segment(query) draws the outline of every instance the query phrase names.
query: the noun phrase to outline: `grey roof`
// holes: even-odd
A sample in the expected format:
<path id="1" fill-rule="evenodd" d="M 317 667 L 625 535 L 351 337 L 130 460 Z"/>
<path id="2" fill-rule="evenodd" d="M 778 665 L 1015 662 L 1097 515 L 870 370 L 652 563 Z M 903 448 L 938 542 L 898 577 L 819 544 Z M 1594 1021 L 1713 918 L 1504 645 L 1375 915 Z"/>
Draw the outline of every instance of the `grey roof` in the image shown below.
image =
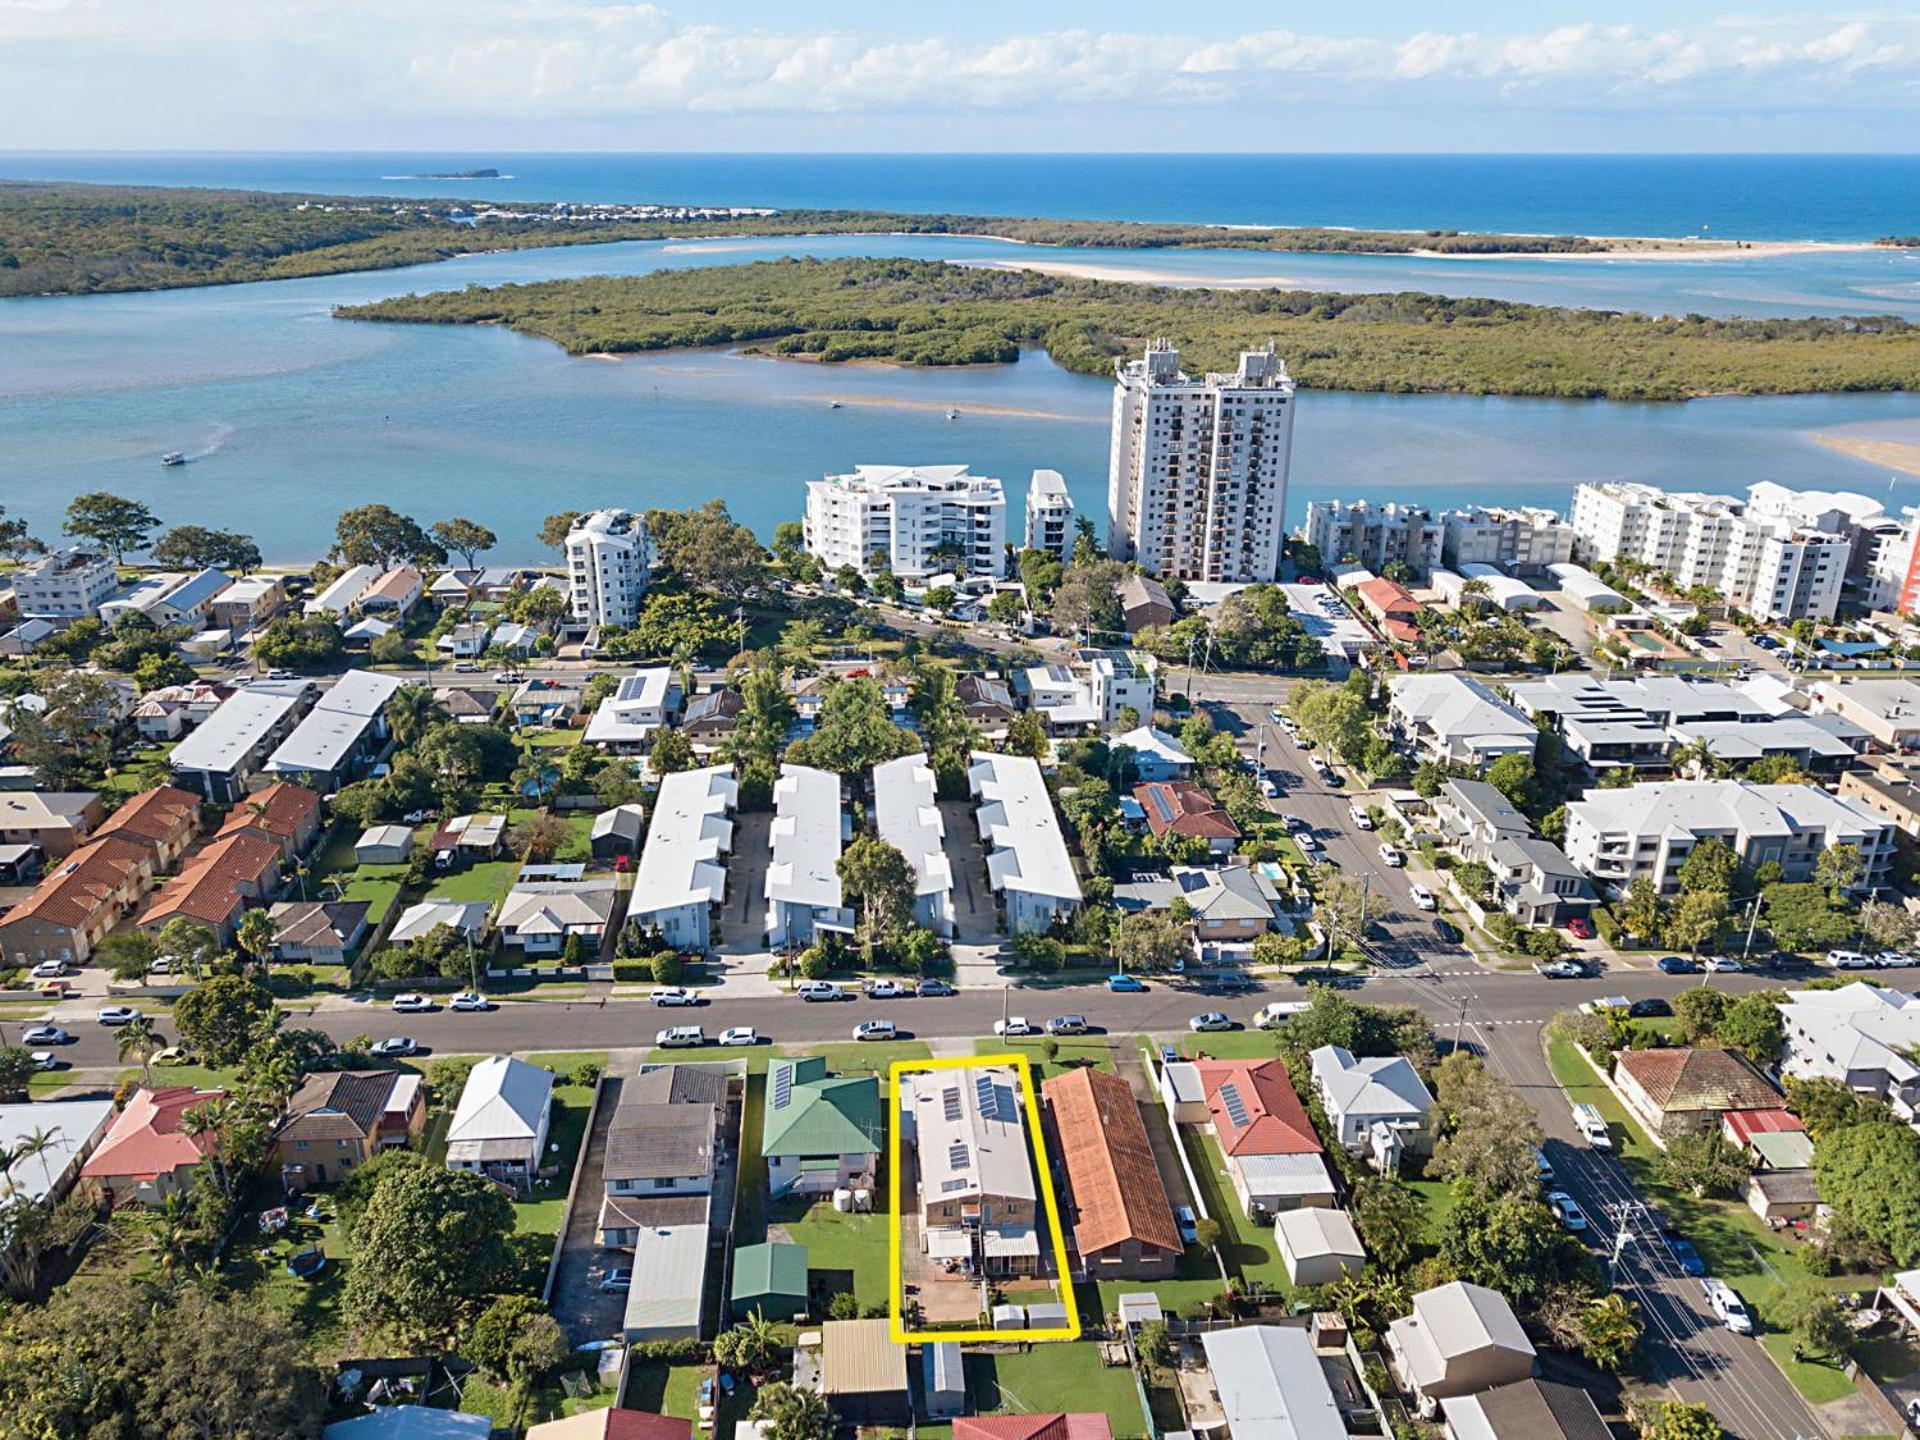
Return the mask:
<path id="1" fill-rule="evenodd" d="M 607 1134 L 604 1170 L 609 1179 L 660 1179 L 711 1174 L 714 1165 L 720 1106 L 726 1101 L 727 1077 L 718 1070 L 688 1065 L 661 1066 L 624 1082 Z"/>
<path id="2" fill-rule="evenodd" d="M 173 749 L 169 758 L 173 770 L 231 773 L 301 704 L 300 692 L 286 693 L 255 686 L 236 692 Z"/>
<path id="3" fill-rule="evenodd" d="M 1357 1058 L 1342 1047 L 1327 1045 L 1313 1051 L 1310 1057 L 1313 1073 L 1325 1093 L 1329 1107 L 1342 1115 L 1425 1117 L 1433 1101 L 1412 1065 L 1402 1056 Z"/>
<path id="4" fill-rule="evenodd" d="M 51 1142 L 44 1152 L 17 1162 L 7 1175 L 8 1184 L 21 1198 L 38 1201 L 50 1195 L 68 1169 L 115 1114 L 113 1100 L 106 1098 L 94 1100 L 43 1101 L 0 1105 L 0 1149 L 10 1150 L 37 1131 L 45 1134 Z"/>
<path id="5" fill-rule="evenodd" d="M 710 1226 L 705 1223 L 640 1229 L 635 1241 L 633 1271 L 646 1279 L 629 1290 L 624 1316 L 624 1328 L 629 1331 L 664 1330 L 690 1330 L 697 1333 L 700 1326 L 708 1261 Z"/>
<path id="6" fill-rule="evenodd" d="M 1469 1396 L 1453 1397 L 1441 1402 L 1449 1433 L 1456 1440 L 1611 1440 L 1611 1433 L 1587 1392 L 1572 1386 L 1529 1378 Z"/>
<path id="7" fill-rule="evenodd" d="M 963 1353 L 960 1343 L 952 1341 L 937 1341 L 923 1344 L 923 1376 L 925 1393 L 929 1396 L 952 1395 L 964 1395 Z"/>
<path id="8" fill-rule="evenodd" d="M 1525 816 L 1493 785 L 1484 781 L 1461 779 L 1450 779 L 1444 783 L 1444 794 L 1472 823 L 1489 825 L 1497 831 L 1526 835 L 1531 833 L 1531 825 Z"/>
<path id="9" fill-rule="evenodd" d="M 203 603 L 208 602 L 231 584 L 231 578 L 220 569 L 203 569 L 189 577 L 163 596 L 161 603 L 169 608 L 183 612 L 198 608 Z"/>
<path id="10" fill-rule="evenodd" d="M 268 759 L 267 768 L 273 771 L 299 773 L 332 771 L 344 760 L 403 682 L 398 677 L 361 670 L 350 670 L 318 699 L 315 705 Z"/>
<path id="11" fill-rule="evenodd" d="M 1295 1326 L 1254 1325 L 1203 1334 L 1202 1344 L 1232 1440 L 1264 1440 L 1268 1437 L 1284 1437 L 1288 1440 L 1347 1440 L 1348 1433 L 1335 1396 L 1306 1330 Z"/>
<path id="12" fill-rule="evenodd" d="M 644 827 L 644 808 L 637 804 L 626 804 L 603 812 L 596 817 L 591 828 L 591 838 L 596 839 L 611 835 L 637 840 L 642 834 Z"/>

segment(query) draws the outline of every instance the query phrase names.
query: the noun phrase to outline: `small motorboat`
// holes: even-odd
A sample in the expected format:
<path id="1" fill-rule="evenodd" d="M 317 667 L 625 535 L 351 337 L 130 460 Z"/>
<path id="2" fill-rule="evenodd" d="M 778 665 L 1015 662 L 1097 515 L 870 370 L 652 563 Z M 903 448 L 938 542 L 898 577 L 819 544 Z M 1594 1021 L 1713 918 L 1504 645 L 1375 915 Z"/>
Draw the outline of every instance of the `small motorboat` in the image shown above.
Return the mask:
<path id="1" fill-rule="evenodd" d="M 835 400 L 830 400 L 828 403 L 830 409 L 836 410 L 842 407 L 842 402 Z"/>
<path id="2" fill-rule="evenodd" d="M 960 413 L 957 409 L 949 408 L 946 413 L 946 419 L 949 421 L 954 421 L 960 418 Z"/>
<path id="3" fill-rule="evenodd" d="M 174 467 L 183 465 L 187 462 L 184 452 L 174 451 L 162 455 L 160 463 L 165 467 Z"/>

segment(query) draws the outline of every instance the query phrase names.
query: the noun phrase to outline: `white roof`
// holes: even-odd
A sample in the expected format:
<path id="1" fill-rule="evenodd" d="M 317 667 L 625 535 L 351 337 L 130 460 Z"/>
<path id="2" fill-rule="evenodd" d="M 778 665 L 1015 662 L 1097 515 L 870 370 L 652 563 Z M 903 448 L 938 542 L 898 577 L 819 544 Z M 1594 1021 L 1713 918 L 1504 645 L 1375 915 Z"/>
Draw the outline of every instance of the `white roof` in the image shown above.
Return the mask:
<path id="1" fill-rule="evenodd" d="M 503 1140 L 532 1142 L 538 1134 L 541 1121 L 551 1102 L 554 1073 L 513 1057 L 495 1055 L 478 1062 L 470 1073 L 447 1134 L 448 1144 Z"/>
<path id="2" fill-rule="evenodd" d="M 22 1141 L 40 1131 L 51 1141 L 42 1153 L 17 1161 L 6 1174 L 6 1185 L 22 1197 L 36 1201 L 48 1197 L 77 1158 L 116 1112 L 112 1099 L 46 1101 L 0 1105 L 0 1150 L 10 1152 Z"/>
<path id="3" fill-rule="evenodd" d="M 365 616 L 344 630 L 343 635 L 349 639 L 375 639 L 390 632 L 395 628 L 394 624 L 374 616 Z"/>
<path id="4" fill-rule="evenodd" d="M 252 603 L 273 592 L 280 582 L 277 576 L 256 574 L 237 578 L 219 596 L 221 603 Z"/>
<path id="5" fill-rule="evenodd" d="M 1396 712 L 1431 729 L 1444 750 L 1465 749 L 1532 754 L 1538 735 L 1532 721 L 1477 679 L 1451 674 L 1405 675 L 1390 681 L 1390 704 Z"/>
<path id="6" fill-rule="evenodd" d="M 661 725 L 678 692 L 670 667 L 656 667 L 623 677 L 614 692 L 601 701 L 590 720 L 584 738 L 589 742 L 642 741 Z"/>
<path id="7" fill-rule="evenodd" d="M 1309 1206 L 1280 1212 L 1275 1217 L 1276 1237 L 1284 1253 L 1298 1259 L 1331 1256 L 1364 1260 L 1366 1252 L 1351 1220 L 1345 1212 L 1334 1208 Z"/>
<path id="8" fill-rule="evenodd" d="M 379 568 L 371 565 L 355 565 L 346 570 L 316 596 L 305 603 L 303 610 L 310 615 L 326 612 L 344 613 L 376 582 L 382 573 Z"/>
<path id="9" fill-rule="evenodd" d="M 842 887 L 836 868 L 842 847 L 841 778 L 835 773 L 806 766 L 783 764 L 774 788 L 776 814 L 771 827 L 772 857 L 765 878 L 765 897 L 768 901 L 834 908 L 842 905 Z"/>
<path id="10" fill-rule="evenodd" d="M 1252 1325 L 1205 1333 L 1201 1339 L 1232 1440 L 1346 1440 L 1347 1432 L 1337 1401 L 1306 1329 L 1294 1326 Z"/>
<path id="11" fill-rule="evenodd" d="M 901 491 L 962 491 L 974 498 L 992 498 L 1002 495 L 1002 484 L 997 478 L 973 475 L 966 464 L 899 466 L 862 464 L 856 465 L 853 472 L 808 482 L 810 489 L 816 487 L 877 493 Z"/>
<path id="12" fill-rule="evenodd" d="M 1125 746 L 1138 753 L 1152 755 L 1167 763 L 1177 765 L 1191 765 L 1191 758 L 1175 737 L 1152 726 L 1143 725 L 1116 738 L 1112 744 Z"/>
<path id="13" fill-rule="evenodd" d="M 670 773 L 662 779 L 636 876 L 630 912 L 639 917 L 697 903 L 715 904 L 723 898 L 725 882 L 723 856 L 731 845 L 732 825 L 727 816 L 735 802 L 738 787 L 727 765 Z"/>
<path id="14" fill-rule="evenodd" d="M 1418 1386 L 1430 1386 L 1445 1376 L 1449 1360 L 1493 1348 L 1532 1358 L 1535 1353 L 1505 1297 L 1496 1291 L 1466 1282 L 1457 1281 L 1414 1295 L 1412 1315 L 1391 1322 L 1391 1330 Z"/>
<path id="15" fill-rule="evenodd" d="M 1329 1106 L 1342 1115 L 1418 1119 L 1425 1118 L 1432 1104 L 1431 1097 L 1411 1064 L 1402 1056 L 1358 1058 L 1341 1046 L 1325 1045 L 1311 1052 L 1310 1060 L 1314 1076 L 1326 1095 Z"/>
<path id="16" fill-rule="evenodd" d="M 1809 1066 L 1796 1051 L 1790 1066 L 1797 1074 L 1813 1071 L 1838 1079 L 1853 1071 L 1883 1071 L 1897 1086 L 1920 1077 L 1920 1067 L 1907 1057 L 1920 1042 L 1920 1000 L 1897 991 L 1857 981 L 1832 990 L 1789 992 L 1781 1015 L 1790 1032 L 1802 1032 L 1821 1057 L 1830 1057 L 1830 1065 Z"/>
<path id="17" fill-rule="evenodd" d="M 170 763 L 175 770 L 231 772 L 300 704 L 300 695 L 253 686 L 233 694 L 171 752 Z"/>
<path id="18" fill-rule="evenodd" d="M 1039 764 L 1030 757 L 975 751 L 969 771 L 970 788 L 980 802 L 977 814 L 979 834 L 991 847 L 988 862 L 990 884 L 995 891 L 1009 890 L 1076 901 L 1082 896 Z"/>
<path id="19" fill-rule="evenodd" d="M 267 760 L 266 770 L 284 773 L 328 772 L 337 767 L 360 740 L 384 706 L 404 683 L 398 677 L 354 668 L 321 694 L 315 705 Z"/>
<path id="20" fill-rule="evenodd" d="M 1843 842 L 1875 836 L 1890 825 L 1858 799 L 1831 795 L 1807 784 L 1758 785 L 1738 780 L 1649 782 L 1618 790 L 1589 789 L 1582 799 L 1567 804 L 1569 819 L 1578 819 L 1599 832 L 1627 832 L 1642 836 L 1689 835 L 1706 832 L 1783 836 L 1810 829 L 1826 829 L 1830 841 Z"/>
<path id="21" fill-rule="evenodd" d="M 953 876 L 943 848 L 944 822 L 937 804 L 934 774 L 923 755 L 913 754 L 874 766 L 875 821 L 879 837 L 901 851 L 915 872 L 917 895 L 945 894 L 953 888 Z"/>
<path id="22" fill-rule="evenodd" d="M 700 1329 L 710 1245 L 710 1227 L 704 1223 L 639 1228 L 635 1240 L 632 1267 L 636 1280 L 627 1293 L 622 1327 L 628 1331 Z"/>
<path id="23" fill-rule="evenodd" d="M 387 936 L 390 943 L 405 943 L 424 936 L 440 925 L 446 925 L 459 931 L 476 934 L 485 927 L 488 906 L 482 902 L 463 902 L 432 898 L 415 903 L 405 911 Z"/>
<path id="24" fill-rule="evenodd" d="M 370 827 L 364 831 L 356 843 L 356 847 L 404 847 L 411 845 L 412 831 L 410 827 L 400 824 L 388 824 Z"/>
<path id="25" fill-rule="evenodd" d="M 1321 1154 L 1315 1153 L 1244 1155 L 1234 1158 L 1249 1193 L 1259 1196 L 1318 1196 L 1336 1194 L 1337 1188 Z"/>
<path id="26" fill-rule="evenodd" d="M 1546 602 L 1543 596 L 1526 583 L 1510 577 L 1494 567 L 1483 563 L 1468 563 L 1460 566 L 1460 573 L 1468 580 L 1480 580 L 1487 586 L 1490 597 L 1503 609 L 1530 606 L 1544 606 Z"/>
<path id="27" fill-rule="evenodd" d="M 1013 1070 L 984 1066 L 959 1070 L 943 1070 L 902 1076 L 901 1103 L 911 1113 L 921 1191 L 921 1206 L 943 1198 L 1005 1197 L 1035 1201 L 1037 1194 L 1028 1148 L 1020 1086 Z"/>

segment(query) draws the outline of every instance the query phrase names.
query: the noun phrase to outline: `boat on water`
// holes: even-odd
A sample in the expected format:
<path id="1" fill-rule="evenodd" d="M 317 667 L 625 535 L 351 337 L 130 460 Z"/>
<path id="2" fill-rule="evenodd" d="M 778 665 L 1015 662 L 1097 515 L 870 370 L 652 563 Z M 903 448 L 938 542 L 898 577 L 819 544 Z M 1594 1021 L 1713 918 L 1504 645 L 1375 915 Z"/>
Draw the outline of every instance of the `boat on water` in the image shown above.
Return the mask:
<path id="1" fill-rule="evenodd" d="M 162 455 L 160 463 L 165 467 L 173 467 L 187 464 L 184 452 L 174 451 Z"/>
<path id="2" fill-rule="evenodd" d="M 947 410 L 945 418 L 949 421 L 954 421 L 960 418 L 960 412 L 956 409 L 951 408 Z"/>
<path id="3" fill-rule="evenodd" d="M 842 402 L 835 400 L 830 400 L 828 403 L 830 409 L 837 409 L 842 408 Z"/>

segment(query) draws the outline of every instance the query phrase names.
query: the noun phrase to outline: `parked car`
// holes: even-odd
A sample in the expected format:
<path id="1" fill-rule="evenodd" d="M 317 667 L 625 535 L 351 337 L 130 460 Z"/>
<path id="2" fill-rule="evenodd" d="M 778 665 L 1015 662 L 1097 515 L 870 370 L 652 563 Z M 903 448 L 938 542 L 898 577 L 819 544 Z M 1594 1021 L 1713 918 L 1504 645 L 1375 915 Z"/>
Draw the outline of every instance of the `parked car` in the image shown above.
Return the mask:
<path id="1" fill-rule="evenodd" d="M 1629 1009 L 1630 1016 L 1637 1018 L 1663 1017 L 1673 1014 L 1671 1003 L 1663 997 L 1648 997 L 1633 1001 Z"/>
<path id="2" fill-rule="evenodd" d="M 1692 960 L 1677 956 L 1666 956 L 1657 961 L 1657 967 L 1661 972 L 1672 975 L 1697 973 L 1700 967 Z"/>
<path id="3" fill-rule="evenodd" d="M 1174 1214 L 1178 1231 L 1184 1243 L 1190 1245 L 1198 1244 L 1197 1218 L 1193 1209 L 1186 1205 L 1175 1206 Z"/>
<path id="4" fill-rule="evenodd" d="M 1356 828 L 1369 832 L 1374 829 L 1374 823 L 1370 815 L 1365 808 L 1356 803 L 1349 807 L 1349 818 Z"/>
<path id="5" fill-rule="evenodd" d="M 52 1051 L 40 1050 L 31 1052 L 30 1059 L 35 1071 L 52 1071 L 59 1067 L 60 1061 Z"/>
<path id="6" fill-rule="evenodd" d="M 1253 1023 L 1257 1029 L 1277 1029 L 1295 1016 L 1310 1010 L 1311 1002 L 1303 1001 L 1275 1001 L 1264 1006 L 1255 1014 Z"/>
<path id="7" fill-rule="evenodd" d="M 28 1027 L 21 1035 L 21 1043 L 28 1046 L 63 1045 L 71 1042 L 74 1037 L 59 1026 L 48 1023 Z"/>
<path id="8" fill-rule="evenodd" d="M 1046 1022 L 1045 1030 L 1048 1035 L 1059 1036 L 1081 1035 L 1087 1033 L 1088 1027 L 1085 1017 L 1076 1014 L 1053 1017 Z"/>
<path id="9" fill-rule="evenodd" d="M 632 1269 L 628 1267 L 617 1267 L 608 1271 L 601 1281 L 598 1288 L 604 1294 L 624 1293 L 630 1290 L 632 1282 Z"/>
<path id="10" fill-rule="evenodd" d="M 1294 836 L 1298 848 L 1304 852 L 1311 852 L 1319 849 L 1319 842 L 1310 830 L 1302 830 Z"/>
<path id="11" fill-rule="evenodd" d="M 1134 976 L 1123 973 L 1108 976 L 1105 988 L 1112 993 L 1139 993 L 1148 990 L 1146 984 Z"/>
<path id="12" fill-rule="evenodd" d="M 853 1031 L 853 1038 L 857 1041 L 892 1041 L 896 1036 L 896 1027 L 890 1019 L 869 1019 L 856 1025 Z"/>
<path id="13" fill-rule="evenodd" d="M 722 1046 L 753 1046 L 759 1043 L 757 1031 L 750 1026 L 724 1028 L 717 1042 Z"/>
<path id="14" fill-rule="evenodd" d="M 917 994 L 922 997 L 943 997 L 957 994 L 956 987 L 946 981 L 938 979 L 922 979 L 917 985 Z"/>
<path id="15" fill-rule="evenodd" d="M 96 1019 L 101 1025 L 116 1026 L 127 1024 L 142 1018 L 142 1012 L 136 1007 L 120 1005 L 112 1005 L 101 1008 L 97 1013 Z"/>
<path id="16" fill-rule="evenodd" d="M 656 1006 L 682 1007 L 699 1005 L 699 997 L 688 988 L 676 987 L 657 987 L 650 992 L 650 1002 Z"/>
<path id="17" fill-rule="evenodd" d="M 1229 1016 L 1222 1012 L 1215 1011 L 1202 1013 L 1191 1018 L 1189 1022 L 1189 1030 L 1198 1033 L 1206 1032 L 1227 1031 L 1233 1029 L 1233 1023 Z"/>
<path id="18" fill-rule="evenodd" d="M 852 991 L 844 991 L 835 982 L 812 980 L 800 982 L 796 988 L 796 993 L 803 1001 L 835 1001 L 854 998 Z"/>
<path id="19" fill-rule="evenodd" d="M 1883 951 L 1874 957 L 1876 966 L 1880 968 L 1906 968 L 1920 964 L 1920 956 L 1912 953 L 1895 951 Z"/>
<path id="20" fill-rule="evenodd" d="M 1278 725 L 1282 724 L 1285 718 L 1280 710 L 1273 709 L 1268 712 L 1268 716 L 1271 723 Z"/>
<path id="21" fill-rule="evenodd" d="M 42 980 L 59 978 L 69 974 L 69 968 L 65 962 L 58 960 L 49 960 L 40 962 L 33 966 L 30 975 L 33 980 Z"/>
<path id="22" fill-rule="evenodd" d="M 1578 1203 L 1571 1195 L 1563 1191 L 1552 1191 L 1546 1197 L 1548 1206 L 1558 1221 L 1568 1230 L 1577 1233 L 1588 1229 L 1588 1220 Z"/>
<path id="23" fill-rule="evenodd" d="M 394 997 L 391 1003 L 391 1009 L 397 1013 L 428 1013 L 434 1008 L 433 1003 L 426 995 L 415 992 L 404 992 Z"/>
<path id="24" fill-rule="evenodd" d="M 457 1012 L 484 1012 L 490 1008 L 490 1003 L 485 996 L 477 992 L 460 992 L 452 996 L 449 1003 L 450 1009 Z"/>
<path id="25" fill-rule="evenodd" d="M 905 997 L 909 992 L 902 984 L 891 979 L 869 980 L 863 982 L 862 989 L 870 999 L 892 999 Z"/>
<path id="26" fill-rule="evenodd" d="M 1536 1163 L 1537 1177 L 1542 1185 L 1552 1185 L 1556 1178 L 1554 1169 L 1544 1150 L 1537 1146 L 1531 1146 Z"/>
<path id="27" fill-rule="evenodd" d="M 1437 903 L 1432 893 L 1424 886 L 1416 884 L 1410 887 L 1410 896 L 1416 907 L 1422 911 L 1431 912 L 1437 910 Z"/>
<path id="28" fill-rule="evenodd" d="M 477 664 L 471 661 L 462 660 L 456 663 L 452 668 L 455 673 L 468 674 L 478 673 L 480 668 Z"/>
<path id="29" fill-rule="evenodd" d="M 1705 968 L 1708 973 L 1729 973 L 1742 971 L 1744 967 L 1741 961 L 1735 957 L 1709 956 L 1704 961 Z"/>
<path id="30" fill-rule="evenodd" d="M 431 809 L 418 809 L 404 814 L 401 821 L 408 825 L 418 825 L 436 817 L 437 812 Z"/>
<path id="31" fill-rule="evenodd" d="M 1566 925 L 1568 933 L 1579 940 L 1593 939 L 1595 931 L 1592 922 L 1586 917 L 1576 916 L 1569 919 Z"/>
<path id="32" fill-rule="evenodd" d="M 371 1048 L 370 1053 L 381 1058 L 414 1056 L 418 1049 L 418 1042 L 410 1036 L 394 1036 L 376 1042 Z"/>
<path id="33" fill-rule="evenodd" d="M 164 1048 L 153 1056 L 153 1064 L 161 1066 L 177 1066 L 193 1063 L 194 1056 L 184 1047 L 176 1045 Z"/>
<path id="34" fill-rule="evenodd" d="M 1549 962 L 1536 962 L 1533 968 L 1537 973 L 1546 978 L 1557 979 L 1579 979 L 1585 974 L 1583 967 L 1571 961 L 1561 960 Z"/>
<path id="35" fill-rule="evenodd" d="M 1405 865 L 1405 857 L 1401 852 L 1390 845 L 1383 843 L 1379 848 L 1379 856 L 1383 864 L 1391 868 L 1397 868 Z"/>
<path id="36" fill-rule="evenodd" d="M 1035 1028 L 1023 1017 L 1014 1016 L 995 1022 L 993 1028 L 996 1036 L 1007 1037 L 1019 1037 L 1030 1036 L 1036 1033 Z"/>
<path id="37" fill-rule="evenodd" d="M 1663 1238 L 1672 1257 L 1683 1274 L 1694 1277 L 1705 1276 L 1705 1263 L 1692 1243 L 1678 1235 L 1666 1234 Z"/>
<path id="38" fill-rule="evenodd" d="M 1837 969 L 1859 969 L 1874 968 L 1874 963 L 1871 957 L 1863 953 L 1849 950 L 1834 950 L 1827 953 L 1823 961 L 1827 966 Z"/>
<path id="39" fill-rule="evenodd" d="M 1268 775 L 1263 774 L 1260 778 L 1258 784 L 1260 792 L 1264 798 L 1273 799 L 1278 798 L 1280 791 L 1274 780 Z"/>
<path id="40" fill-rule="evenodd" d="M 1706 1279 L 1702 1282 L 1704 1295 L 1709 1307 L 1725 1327 L 1737 1334 L 1751 1335 L 1754 1329 L 1752 1318 L 1737 1293 L 1719 1279 Z"/>
<path id="41" fill-rule="evenodd" d="M 293 670 L 282 668 L 273 668 L 268 671 L 266 678 L 276 681 L 290 680 L 296 678 Z"/>
<path id="42" fill-rule="evenodd" d="M 703 1027 L 696 1025 L 668 1027 L 657 1032 L 655 1044 L 660 1048 L 697 1048 L 705 1045 L 705 1037 Z"/>

